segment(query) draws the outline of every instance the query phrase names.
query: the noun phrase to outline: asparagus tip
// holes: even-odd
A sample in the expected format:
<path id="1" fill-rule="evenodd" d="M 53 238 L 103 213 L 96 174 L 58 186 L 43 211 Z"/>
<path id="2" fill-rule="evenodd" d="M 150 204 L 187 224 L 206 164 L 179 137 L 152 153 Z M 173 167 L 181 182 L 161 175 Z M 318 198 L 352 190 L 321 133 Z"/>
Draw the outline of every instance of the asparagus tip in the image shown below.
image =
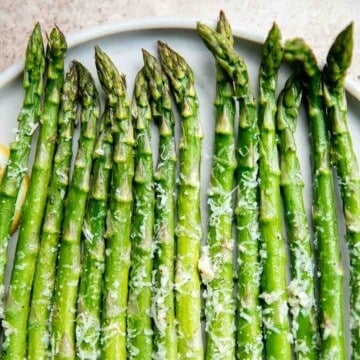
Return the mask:
<path id="1" fill-rule="evenodd" d="M 103 51 L 99 45 L 95 45 L 94 47 L 95 57 L 96 62 L 100 59 L 105 60 L 106 55 L 104 51 Z"/>
<path id="2" fill-rule="evenodd" d="M 231 44 L 233 47 L 234 41 L 230 23 L 226 17 L 224 12 L 221 9 L 219 19 L 218 21 L 216 30 L 220 33 L 226 37 L 226 38 Z"/>
<path id="3" fill-rule="evenodd" d="M 281 33 L 279 28 L 275 22 L 274 22 L 269 32 L 263 48 L 262 55 L 261 66 L 264 70 L 264 73 L 271 76 L 277 72 L 281 64 L 283 57 L 284 50 L 282 46 Z"/>
<path id="4" fill-rule="evenodd" d="M 284 51 L 284 58 L 286 61 L 298 63 L 307 76 L 312 76 L 319 71 L 318 64 L 317 66 L 317 61 L 314 54 L 310 48 L 303 39 L 299 38 L 294 38 L 296 39 L 287 40 L 285 44 Z"/>
<path id="5" fill-rule="evenodd" d="M 226 24 L 230 24 L 229 23 L 226 16 L 224 11 L 221 9 L 219 13 L 219 17 L 217 25 L 217 31 L 219 31 L 219 29 L 222 25 Z"/>
<path id="6" fill-rule="evenodd" d="M 169 45 L 164 41 L 158 40 L 158 46 L 160 51 L 166 50 L 169 49 Z"/>
<path id="7" fill-rule="evenodd" d="M 325 81 L 330 81 L 335 83 L 339 82 L 342 83 L 345 77 L 347 69 L 350 67 L 352 58 L 353 46 L 353 24 L 352 22 L 344 28 L 337 36 L 334 41 L 328 53 L 327 58 L 326 65 L 324 71 L 324 75 Z"/>
<path id="8" fill-rule="evenodd" d="M 60 30 L 58 26 L 54 25 L 53 29 L 51 30 L 50 34 L 46 33 L 46 35 L 48 42 L 48 47 L 54 57 L 62 57 L 67 49 L 67 44 L 65 36 Z"/>
<path id="9" fill-rule="evenodd" d="M 197 31 L 201 34 L 206 34 L 210 28 L 205 24 L 200 21 L 197 21 L 196 25 L 197 27 Z"/>
<path id="10" fill-rule="evenodd" d="M 32 50 L 38 46 L 43 43 L 42 33 L 40 24 L 41 23 L 37 22 L 34 27 L 32 32 L 29 38 L 28 45 L 28 49 Z"/>
<path id="11" fill-rule="evenodd" d="M 170 49 L 168 45 L 164 42 L 160 40 L 158 42 L 158 46 L 160 58 L 162 62 L 166 62 L 165 59 L 168 58 L 168 57 L 170 53 Z"/>
<path id="12" fill-rule="evenodd" d="M 38 32 L 42 33 L 41 32 L 41 26 L 39 21 L 37 21 L 33 29 L 33 33 Z"/>
<path id="13" fill-rule="evenodd" d="M 152 56 L 146 49 L 142 49 L 143 58 L 144 62 L 145 62 L 149 61 L 152 57 Z"/>

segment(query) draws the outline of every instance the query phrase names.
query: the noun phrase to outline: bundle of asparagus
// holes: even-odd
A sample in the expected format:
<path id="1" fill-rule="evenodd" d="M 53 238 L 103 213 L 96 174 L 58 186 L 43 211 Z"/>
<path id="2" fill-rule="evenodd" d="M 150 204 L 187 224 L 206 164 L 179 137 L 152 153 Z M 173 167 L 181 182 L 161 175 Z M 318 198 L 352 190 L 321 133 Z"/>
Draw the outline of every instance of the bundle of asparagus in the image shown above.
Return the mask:
<path id="1" fill-rule="evenodd" d="M 57 131 L 58 115 L 63 82 L 64 58 L 67 46 L 64 35 L 55 27 L 50 34 L 46 54 L 46 67 L 47 79 L 44 91 L 45 95 L 40 116 L 40 129 L 37 144 L 35 159 L 33 164 L 30 184 L 23 210 L 19 236 L 17 246 L 3 323 L 5 330 L 5 338 L 3 344 L 3 358 L 13 359 L 25 357 L 26 347 L 27 327 L 31 290 L 39 247 L 40 230 L 43 219 L 47 196 L 47 190 L 52 172 L 53 156 L 55 149 L 55 142 Z M 35 32 L 40 31 L 37 26 Z"/>
<path id="2" fill-rule="evenodd" d="M 321 71 L 310 47 L 301 39 L 288 40 L 283 45 L 279 28 L 274 23 L 263 46 L 258 74 L 259 94 L 256 100 L 246 62 L 235 49 L 230 24 L 221 11 L 216 30 L 200 22 L 196 30 L 215 58 L 216 80 L 214 148 L 206 199 L 209 211 L 207 233 L 204 237 L 200 207 L 202 179 L 200 171 L 203 135 L 194 73 L 186 60 L 164 42 L 158 42 L 159 60 L 143 49 L 143 65 L 137 74 L 131 104 L 128 97 L 125 77 L 106 53 L 95 46 L 95 63 L 98 77 L 105 95 L 104 110 L 92 75 L 79 61 L 73 61 L 65 77 L 66 39 L 57 26 L 51 31 L 45 53 L 40 27 L 37 23 L 29 39 L 24 72 L 25 98 L 18 118 L 19 127 L 0 177 L 0 252 L 1 310 L 3 337 L 1 350 L 3 359 L 263 359 L 355 359 L 360 359 L 359 251 L 360 213 L 360 175 L 348 125 L 344 80 L 352 56 L 352 23 L 339 34 L 329 51 L 325 67 Z M 307 217 L 295 133 L 301 101 L 306 105 L 311 142 L 313 189 L 312 214 L 314 237 Z M 338 175 L 350 258 L 350 321 L 352 353 L 346 349 L 344 302 L 344 269 L 341 261 L 333 173 L 333 165 Z M 13 231 L 16 203 L 22 183 L 26 179 L 32 137 L 38 127 L 38 135 L 35 158 L 24 205 L 8 294 L 4 297 L 4 278 L 7 261 L 7 245 Z M 293 64 L 293 72 L 276 100 L 279 69 L 284 60 Z M 159 134 L 158 159 L 154 159 L 153 121 Z M 176 120 L 181 124 L 177 154 L 175 131 Z M 73 144 L 78 121 L 80 125 L 78 145 Z M 73 147 L 78 151 L 72 165 Z M 290 250 L 286 254 L 285 232 Z M 176 116 L 172 96 L 178 111 Z"/>

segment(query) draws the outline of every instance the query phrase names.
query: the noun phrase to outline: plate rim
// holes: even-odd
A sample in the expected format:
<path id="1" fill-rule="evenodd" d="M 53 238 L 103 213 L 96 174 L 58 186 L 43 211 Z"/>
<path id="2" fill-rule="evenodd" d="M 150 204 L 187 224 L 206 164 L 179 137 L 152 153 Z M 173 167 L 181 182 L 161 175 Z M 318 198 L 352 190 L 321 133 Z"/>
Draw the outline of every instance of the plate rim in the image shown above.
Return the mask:
<path id="1" fill-rule="evenodd" d="M 191 30 L 196 31 L 196 23 L 200 21 L 212 26 L 216 26 L 216 21 L 207 19 L 197 19 L 186 17 L 144 17 L 146 18 L 120 21 L 91 26 L 85 29 L 69 34 L 65 34 L 67 41 L 68 49 L 75 47 L 89 41 L 105 37 L 132 31 L 168 29 L 175 30 Z M 23 69 L 24 63 L 24 56 L 23 58 L 0 73 L 0 89 L 7 85 L 20 75 Z M 259 44 L 263 43 L 267 36 L 236 25 L 232 27 L 233 35 L 238 38 L 250 41 Z M 357 99 L 360 100 L 360 84 L 357 84 L 355 80 L 345 79 L 345 89 Z"/>

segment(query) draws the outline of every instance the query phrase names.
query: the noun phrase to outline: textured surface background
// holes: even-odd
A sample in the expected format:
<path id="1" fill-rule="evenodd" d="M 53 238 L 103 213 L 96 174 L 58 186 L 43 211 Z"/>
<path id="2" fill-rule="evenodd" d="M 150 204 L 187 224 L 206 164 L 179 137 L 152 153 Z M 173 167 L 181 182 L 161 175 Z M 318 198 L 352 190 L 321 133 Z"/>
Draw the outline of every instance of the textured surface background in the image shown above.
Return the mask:
<path id="1" fill-rule="evenodd" d="M 89 0 L 85 2 L 81 0 L 59 0 L 55 1 L 39 0 L 0 0 L 0 72 L 22 59 L 28 36 L 37 20 L 39 21 L 44 31 L 49 30 L 55 22 L 66 34 L 72 34 L 78 31 L 93 27 L 99 24 L 120 22 L 123 20 L 173 16 L 186 17 L 199 20 L 216 19 L 220 8 L 224 10 L 232 25 L 247 29 L 265 36 L 270 28 L 273 21 L 277 22 L 282 31 L 284 39 L 292 37 L 303 37 L 312 47 L 320 63 L 324 61 L 328 49 L 337 33 L 343 29 L 350 21 L 354 21 L 355 27 L 355 51 L 349 78 L 357 83 L 360 89 L 360 1 L 352 0 L 330 0 L 326 1 L 310 0 L 271 0 L 223 0 L 217 1 L 195 0 Z"/>

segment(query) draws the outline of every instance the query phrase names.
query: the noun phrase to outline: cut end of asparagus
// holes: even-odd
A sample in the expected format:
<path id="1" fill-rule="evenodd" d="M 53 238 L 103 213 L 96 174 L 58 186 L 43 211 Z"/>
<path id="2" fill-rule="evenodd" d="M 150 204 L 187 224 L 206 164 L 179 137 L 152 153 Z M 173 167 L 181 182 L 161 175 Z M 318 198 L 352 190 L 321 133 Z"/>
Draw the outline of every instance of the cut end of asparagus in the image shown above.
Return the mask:
<path id="1" fill-rule="evenodd" d="M 353 50 L 353 23 L 350 23 L 336 38 L 329 51 L 327 56 L 327 60 L 324 72 L 325 81 L 330 82 L 336 83 L 338 82 L 343 83 L 345 78 L 346 72 L 349 67 L 351 63 L 352 56 Z"/>
<path id="2" fill-rule="evenodd" d="M 269 32 L 262 51 L 262 58 L 261 65 L 262 73 L 268 76 L 273 76 L 277 73 L 282 61 L 283 55 L 283 49 L 282 44 L 281 33 L 279 28 L 275 22 Z"/>

